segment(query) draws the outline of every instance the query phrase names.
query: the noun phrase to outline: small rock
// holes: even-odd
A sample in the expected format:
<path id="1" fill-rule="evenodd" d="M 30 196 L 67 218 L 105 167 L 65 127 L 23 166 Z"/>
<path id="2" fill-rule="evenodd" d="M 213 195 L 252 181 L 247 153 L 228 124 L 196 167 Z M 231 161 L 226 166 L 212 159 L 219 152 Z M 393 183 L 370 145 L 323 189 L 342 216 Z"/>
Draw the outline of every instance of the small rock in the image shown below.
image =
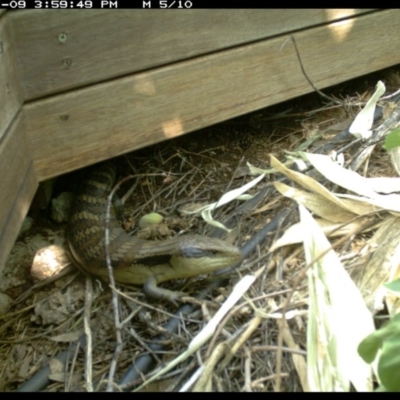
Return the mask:
<path id="1" fill-rule="evenodd" d="M 37 251 L 33 261 L 30 273 L 31 277 L 36 281 L 40 281 L 49 277 L 61 271 L 69 261 L 69 258 L 65 251 L 62 247 L 55 245 L 50 245 L 40 249 Z"/>
<path id="2" fill-rule="evenodd" d="M 73 192 L 63 192 L 56 198 L 52 199 L 52 205 L 51 218 L 58 223 L 67 222 L 69 218 L 71 208 L 74 196 Z"/>
<path id="3" fill-rule="evenodd" d="M 13 301 L 11 297 L 5 294 L 0 292 L 0 315 L 5 314 L 8 310 L 12 302 Z"/>

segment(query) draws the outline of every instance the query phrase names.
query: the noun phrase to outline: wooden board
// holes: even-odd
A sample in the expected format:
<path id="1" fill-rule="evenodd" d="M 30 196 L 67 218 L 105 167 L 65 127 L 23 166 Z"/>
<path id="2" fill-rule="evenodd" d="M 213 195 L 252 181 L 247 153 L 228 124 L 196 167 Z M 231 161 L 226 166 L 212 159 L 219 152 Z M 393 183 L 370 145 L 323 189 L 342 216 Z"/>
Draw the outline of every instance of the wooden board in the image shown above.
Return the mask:
<path id="1" fill-rule="evenodd" d="M 18 234 L 22 222 L 27 212 L 38 185 L 30 150 L 28 144 L 25 133 L 23 121 L 21 119 L 21 114 L 19 114 L 8 130 L 0 139 L 0 169 L 1 173 L 0 186 L 0 264 L 0 272 L 1 272 L 10 251 Z"/>
<path id="2" fill-rule="evenodd" d="M 13 26 L 15 50 L 18 61 L 19 75 L 24 92 L 24 99 L 29 100 L 126 75 L 209 53 L 324 23 L 355 14 L 365 13 L 369 10 L 308 10 L 304 9 L 266 10 L 199 10 L 84 10 L 29 10 L 9 14 Z"/>
<path id="3" fill-rule="evenodd" d="M 312 91 L 302 74 L 290 38 L 287 35 L 243 46 L 156 69 L 28 104 L 24 108 L 37 174 L 41 180 L 164 140 Z M 303 31 L 295 34 L 306 71 L 317 87 L 323 88 L 400 62 L 400 53 L 393 50 L 400 34 L 400 10 L 388 10 L 358 17 L 334 27 L 324 26 Z"/>
<path id="4" fill-rule="evenodd" d="M 22 98 L 16 75 L 16 71 L 12 49 L 13 49 L 10 34 L 10 25 L 7 18 L 3 17 L 0 17 L 0 139 L 17 113 L 22 103 Z"/>

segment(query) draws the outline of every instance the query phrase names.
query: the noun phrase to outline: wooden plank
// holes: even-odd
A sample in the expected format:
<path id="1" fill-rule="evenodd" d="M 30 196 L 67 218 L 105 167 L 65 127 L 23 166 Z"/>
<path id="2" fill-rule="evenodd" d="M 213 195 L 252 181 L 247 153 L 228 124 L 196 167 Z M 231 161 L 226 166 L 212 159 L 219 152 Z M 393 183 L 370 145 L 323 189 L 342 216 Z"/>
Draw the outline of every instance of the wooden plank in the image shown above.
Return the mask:
<path id="1" fill-rule="evenodd" d="M 2 17 L 0 20 L 0 139 L 17 113 L 22 103 L 22 98 L 17 79 L 16 71 L 12 49 L 13 49 L 10 33 L 10 25 L 7 17 Z"/>
<path id="2" fill-rule="evenodd" d="M 20 113 L 0 140 L 0 169 L 2 176 L 0 180 L 0 205 L 0 274 L 3 269 L 5 262 L 17 236 L 22 222 L 27 213 L 29 207 L 38 185 L 29 147 L 23 122 Z"/>
<path id="3" fill-rule="evenodd" d="M 29 100 L 87 85 L 212 52 L 320 24 L 355 14 L 364 13 L 369 10 L 308 10 L 304 9 L 266 10 L 199 10 L 103 10 L 62 10 L 29 10 L 11 14 L 11 18 L 13 25 L 15 48 L 18 59 L 19 75 L 24 91 L 24 99 Z"/>
<path id="4" fill-rule="evenodd" d="M 36 170 L 41 180 L 157 142 L 164 140 L 312 91 L 302 74 L 292 45 L 287 35 L 228 50 L 127 77 L 31 103 L 23 107 L 27 118 L 27 130 L 31 138 Z M 295 35 L 308 75 L 320 89 L 400 62 L 400 52 L 393 51 L 400 35 L 400 10 L 389 10 L 358 17 L 344 24 L 333 26 L 323 26 L 300 32 Z"/>

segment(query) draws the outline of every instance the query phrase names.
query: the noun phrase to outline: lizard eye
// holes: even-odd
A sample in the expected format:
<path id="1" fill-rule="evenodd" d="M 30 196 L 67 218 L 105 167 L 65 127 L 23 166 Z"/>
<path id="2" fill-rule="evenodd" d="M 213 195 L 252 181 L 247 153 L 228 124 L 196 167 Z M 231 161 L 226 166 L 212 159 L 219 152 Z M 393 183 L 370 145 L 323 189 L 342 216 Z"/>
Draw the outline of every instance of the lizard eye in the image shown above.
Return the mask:
<path id="1" fill-rule="evenodd" d="M 212 252 L 208 250 L 203 250 L 198 248 L 185 246 L 181 249 L 182 251 L 182 255 L 187 258 L 194 258 L 209 257 L 213 256 L 213 252 Z"/>

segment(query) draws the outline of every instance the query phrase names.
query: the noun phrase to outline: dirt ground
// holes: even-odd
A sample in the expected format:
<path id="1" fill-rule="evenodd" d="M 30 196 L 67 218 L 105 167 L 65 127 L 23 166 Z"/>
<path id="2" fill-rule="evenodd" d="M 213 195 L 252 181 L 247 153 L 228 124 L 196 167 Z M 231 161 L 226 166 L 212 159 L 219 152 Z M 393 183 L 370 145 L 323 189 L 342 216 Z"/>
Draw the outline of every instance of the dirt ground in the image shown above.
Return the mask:
<path id="1" fill-rule="evenodd" d="M 114 159 L 120 177 L 135 175 L 139 177 L 127 181 L 118 192 L 121 198 L 130 187 L 134 187 L 124 206 L 124 228 L 134 235 L 151 240 L 166 240 L 170 237 L 187 233 L 198 233 L 209 236 L 219 236 L 241 247 L 283 210 L 290 210 L 289 214 L 246 259 L 240 268 L 232 272 L 209 292 L 191 314 L 183 315 L 177 330 L 168 333 L 163 326 L 177 310 L 173 305 L 147 299 L 139 287 L 118 285 L 119 330 L 112 304 L 112 292 L 107 283 L 87 277 L 70 265 L 64 242 L 65 223 L 58 223 L 51 219 L 51 205 L 44 209 L 37 206 L 30 211 L 31 227 L 21 234 L 12 252 L 0 289 L 6 296 L 0 329 L 0 391 L 14 391 L 47 366 L 51 379 L 25 387 L 30 390 L 67 391 L 105 390 L 112 374 L 115 390 L 138 387 L 149 373 L 184 352 L 192 339 L 214 315 L 244 275 L 259 272 L 256 281 L 219 324 L 215 333 L 191 356 L 158 380 L 149 384 L 143 390 L 178 391 L 199 371 L 208 376 L 195 390 L 232 391 L 306 391 L 307 318 L 308 300 L 307 277 L 300 279 L 305 263 L 301 245 L 293 244 L 268 253 L 270 246 L 291 225 L 300 220 L 296 204 L 273 189 L 272 183 L 280 174 L 272 174 L 247 192 L 252 196 L 264 189 L 269 193 L 250 209 L 237 211 L 243 201 L 237 200 L 213 211 L 214 219 L 232 225 L 229 234 L 208 225 L 198 216 L 181 211 L 217 201 L 223 194 L 252 180 L 247 163 L 266 170 L 271 167 L 270 154 L 283 163 L 289 152 L 310 139 L 312 150 L 328 142 L 348 126 L 374 91 L 379 79 L 386 84 L 388 94 L 400 88 L 400 67 L 394 67 L 324 90 L 326 94 L 344 102 L 345 106 L 332 103 L 314 93 L 246 115 Z M 38 250 L 49 247 L 58 253 L 54 261 L 58 269 L 69 268 L 60 278 L 47 282 L 42 274 L 40 258 L 32 265 Z M 377 146 L 369 162 L 367 176 L 397 176 L 387 153 Z M 193 295 L 209 286 L 211 277 L 165 282 L 164 287 Z M 64 192 L 73 192 L 82 176 L 81 170 L 59 178 L 53 185 L 53 198 Z M 134 362 L 146 355 L 153 355 L 150 368 L 144 368 L 127 387 L 125 377 Z M 342 256 L 363 246 L 373 233 L 362 232 L 337 249 Z M 140 216 L 157 211 L 164 216 L 163 223 L 152 228 L 138 229 Z M 282 312 L 292 285 L 297 285 L 286 311 L 296 311 L 296 315 L 281 325 L 272 314 Z M 57 360 L 56 356 L 63 351 L 68 355 L 68 362 Z M 151 346 L 155 343 L 161 347 L 156 351 Z"/>

